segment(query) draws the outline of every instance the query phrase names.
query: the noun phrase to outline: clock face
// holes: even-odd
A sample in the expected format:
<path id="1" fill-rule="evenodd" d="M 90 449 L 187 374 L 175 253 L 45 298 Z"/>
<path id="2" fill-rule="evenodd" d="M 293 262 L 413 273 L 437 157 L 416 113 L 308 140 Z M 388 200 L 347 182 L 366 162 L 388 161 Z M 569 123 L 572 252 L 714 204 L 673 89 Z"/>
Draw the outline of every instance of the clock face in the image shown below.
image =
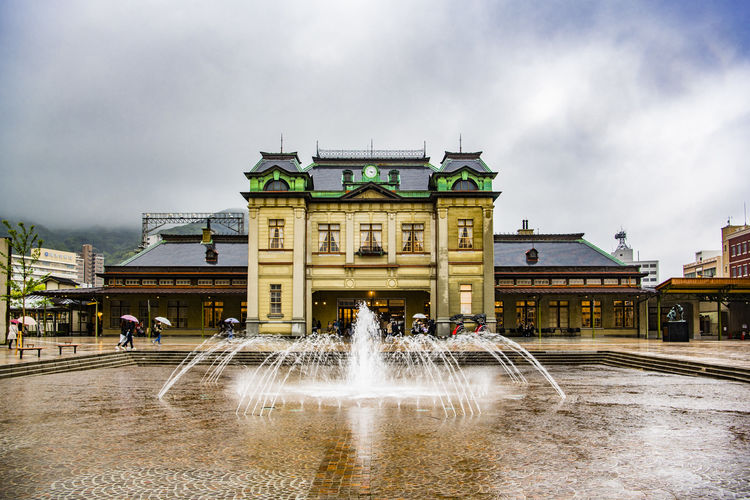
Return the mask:
<path id="1" fill-rule="evenodd" d="M 366 167 L 364 173 L 366 177 L 371 178 L 375 178 L 377 174 L 377 170 L 376 167 L 371 165 Z"/>

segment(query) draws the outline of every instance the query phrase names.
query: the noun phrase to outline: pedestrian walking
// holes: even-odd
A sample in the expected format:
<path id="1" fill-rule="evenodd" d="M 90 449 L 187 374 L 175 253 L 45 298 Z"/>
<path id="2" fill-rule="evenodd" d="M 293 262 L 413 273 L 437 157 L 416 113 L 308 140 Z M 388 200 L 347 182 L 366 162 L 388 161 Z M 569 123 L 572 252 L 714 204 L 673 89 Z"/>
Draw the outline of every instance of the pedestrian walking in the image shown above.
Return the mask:
<path id="1" fill-rule="evenodd" d="M 227 340 L 233 340 L 234 335 L 232 322 L 228 321 L 227 320 L 226 325 Z"/>
<path id="2" fill-rule="evenodd" d="M 135 327 L 135 322 L 127 321 L 125 325 L 125 332 L 124 334 L 125 338 L 120 347 L 127 348 L 127 343 L 131 344 L 129 350 L 135 350 L 133 342 L 133 335 Z"/>
<path id="3" fill-rule="evenodd" d="M 16 323 L 11 323 L 8 329 L 7 340 L 8 345 L 8 349 L 11 349 L 12 347 L 13 342 L 16 341 L 16 346 L 17 344 L 17 340 L 18 328 Z"/>
<path id="4" fill-rule="evenodd" d="M 126 339 L 127 322 L 125 320 L 121 319 L 120 324 L 121 329 L 119 338 L 118 342 L 115 347 L 116 350 L 119 351 L 120 347 L 123 346 Z"/>
<path id="5" fill-rule="evenodd" d="M 157 320 L 153 320 L 152 332 L 155 338 L 152 340 L 152 344 L 157 344 L 161 345 L 161 341 L 162 329 L 161 323 Z"/>

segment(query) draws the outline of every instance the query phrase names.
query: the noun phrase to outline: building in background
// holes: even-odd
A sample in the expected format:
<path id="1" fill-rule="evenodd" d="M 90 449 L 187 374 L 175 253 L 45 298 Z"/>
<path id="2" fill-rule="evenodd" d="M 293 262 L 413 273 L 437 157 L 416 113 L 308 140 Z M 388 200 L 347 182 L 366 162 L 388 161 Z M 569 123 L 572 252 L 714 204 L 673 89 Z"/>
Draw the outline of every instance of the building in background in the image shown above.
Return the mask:
<path id="1" fill-rule="evenodd" d="M 626 242 L 626 232 L 622 230 L 614 235 L 619 242 L 617 248 L 611 254 L 625 264 L 630 264 L 639 265 L 641 272 L 648 273 L 641 281 L 641 285 L 646 288 L 654 289 L 659 282 L 659 260 L 646 260 L 634 259 L 633 250 Z"/>
<path id="2" fill-rule="evenodd" d="M 750 226 L 745 225 L 743 226 L 727 226 L 722 229 L 722 244 L 723 260 L 725 272 L 724 276 L 732 278 L 741 278 L 750 276 Z"/>
<path id="3" fill-rule="evenodd" d="M 77 280 L 82 286 L 95 287 L 103 286 L 105 280 L 98 275 L 104 272 L 104 255 L 96 252 L 91 244 L 83 244 L 81 252 L 76 255 L 77 270 Z"/>
<path id="4" fill-rule="evenodd" d="M 76 254 L 71 252 L 46 248 L 39 248 L 39 257 L 30 268 L 32 272 L 31 277 L 34 279 L 41 279 L 47 275 L 54 277 L 63 278 L 77 281 L 78 276 L 76 262 Z M 20 271 L 22 259 L 30 261 L 31 257 L 12 254 L 13 273 L 12 278 L 15 281 L 21 280 Z"/>
<path id="5" fill-rule="evenodd" d="M 722 252 L 718 250 L 702 250 L 695 253 L 695 261 L 688 264 L 683 264 L 683 277 L 688 278 L 704 278 L 723 277 L 722 256 Z"/>

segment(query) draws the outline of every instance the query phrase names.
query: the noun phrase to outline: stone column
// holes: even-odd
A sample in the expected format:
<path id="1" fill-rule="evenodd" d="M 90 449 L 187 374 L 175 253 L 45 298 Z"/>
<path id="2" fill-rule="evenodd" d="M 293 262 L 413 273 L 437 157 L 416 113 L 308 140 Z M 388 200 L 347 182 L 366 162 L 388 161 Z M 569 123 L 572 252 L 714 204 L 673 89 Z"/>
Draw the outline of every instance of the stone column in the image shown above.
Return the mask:
<path id="1" fill-rule="evenodd" d="M 437 314 L 437 334 L 440 336 L 449 336 L 451 330 L 449 300 L 448 260 L 449 254 L 448 215 L 448 208 L 438 208 L 437 231 L 437 246 L 436 250 L 437 258 L 437 288 L 436 292 Z"/>
<path id="2" fill-rule="evenodd" d="M 353 212 L 346 212 L 345 226 L 346 250 L 345 249 L 346 257 L 346 264 L 354 264 L 354 229 Z"/>
<path id="3" fill-rule="evenodd" d="M 259 273 L 258 265 L 259 257 L 259 210 L 253 207 L 249 207 L 248 234 L 248 265 L 247 288 L 247 316 L 246 329 L 247 335 L 257 335 L 259 332 L 259 305 L 258 301 Z"/>
<path id="4" fill-rule="evenodd" d="M 387 215 L 388 217 L 387 221 L 388 253 L 388 264 L 396 264 L 396 250 L 397 246 L 396 241 L 396 226 L 395 213 L 390 211 Z"/>
<path id="5" fill-rule="evenodd" d="M 293 231 L 293 273 L 292 308 L 292 335 L 297 336 L 305 336 L 305 284 L 306 280 L 305 271 L 305 267 L 306 227 L 307 223 L 306 210 L 303 208 L 294 208 Z"/>
<path id="6" fill-rule="evenodd" d="M 494 311 L 495 295 L 494 268 L 494 244 L 493 221 L 493 207 L 483 209 L 483 279 L 483 313 L 487 315 L 487 326 L 490 331 L 496 332 L 496 320 Z"/>

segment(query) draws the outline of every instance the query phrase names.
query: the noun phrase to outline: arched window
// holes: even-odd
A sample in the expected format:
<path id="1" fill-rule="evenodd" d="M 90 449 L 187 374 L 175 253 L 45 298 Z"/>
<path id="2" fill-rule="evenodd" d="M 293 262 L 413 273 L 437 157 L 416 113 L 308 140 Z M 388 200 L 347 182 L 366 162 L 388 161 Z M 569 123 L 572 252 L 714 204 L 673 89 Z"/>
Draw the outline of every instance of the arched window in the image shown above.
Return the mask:
<path id="1" fill-rule="evenodd" d="M 272 180 L 267 182 L 264 187 L 264 191 L 289 191 L 289 185 L 283 180 Z"/>
<path id="2" fill-rule="evenodd" d="M 454 191 L 471 191 L 478 190 L 476 183 L 472 180 L 458 180 L 453 184 L 452 189 Z"/>

